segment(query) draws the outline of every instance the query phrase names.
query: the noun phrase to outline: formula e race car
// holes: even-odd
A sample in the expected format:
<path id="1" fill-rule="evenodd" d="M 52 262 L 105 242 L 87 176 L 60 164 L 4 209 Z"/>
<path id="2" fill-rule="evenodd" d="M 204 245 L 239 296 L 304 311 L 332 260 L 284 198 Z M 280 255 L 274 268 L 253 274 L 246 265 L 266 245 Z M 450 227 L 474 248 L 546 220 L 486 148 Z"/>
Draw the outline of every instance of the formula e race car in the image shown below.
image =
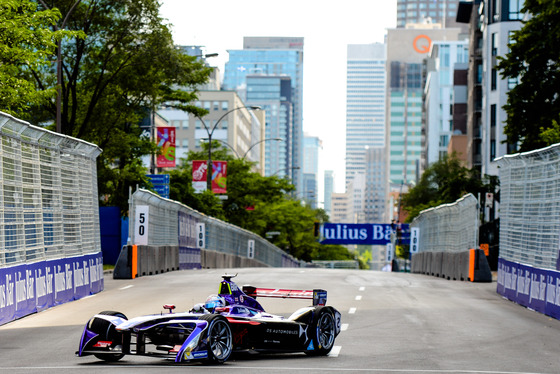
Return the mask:
<path id="1" fill-rule="evenodd" d="M 233 275 L 224 275 L 219 288 L 219 294 L 210 296 L 205 303 L 197 304 L 189 312 L 173 313 L 175 306 L 170 304 L 162 306 L 170 312 L 138 317 L 128 320 L 122 313 L 111 311 L 101 312 L 90 319 L 86 325 L 80 340 L 77 356 L 93 355 L 99 359 L 107 361 L 117 361 L 127 354 L 159 357 L 171 359 L 177 362 L 203 361 L 220 364 L 226 361 L 233 352 L 241 351 L 262 352 L 304 352 L 309 355 L 327 355 L 333 347 L 336 336 L 340 333 L 341 315 L 334 307 L 326 306 L 327 292 L 319 289 L 311 290 L 268 289 L 245 286 L 241 289 L 232 281 Z M 300 309 L 287 318 L 266 313 L 258 301 L 257 297 L 268 297 L 312 299 L 314 305 Z"/>

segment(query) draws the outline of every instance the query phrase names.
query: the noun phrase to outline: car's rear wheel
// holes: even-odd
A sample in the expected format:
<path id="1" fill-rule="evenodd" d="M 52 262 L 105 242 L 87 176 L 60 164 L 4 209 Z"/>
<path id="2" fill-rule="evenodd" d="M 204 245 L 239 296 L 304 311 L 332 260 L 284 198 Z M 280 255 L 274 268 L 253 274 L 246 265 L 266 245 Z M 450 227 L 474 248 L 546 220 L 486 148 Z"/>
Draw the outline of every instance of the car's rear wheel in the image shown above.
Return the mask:
<path id="1" fill-rule="evenodd" d="M 209 315 L 204 315 L 199 318 L 208 321 L 208 326 L 205 333 L 205 337 L 207 340 L 208 358 L 210 363 L 215 363 L 220 364 L 225 362 L 230 356 L 233 350 L 233 335 L 227 319 L 222 316 L 214 314 Z"/>
<path id="2" fill-rule="evenodd" d="M 122 345 L 122 335 L 117 332 L 114 325 L 108 321 L 100 318 L 95 318 L 92 322 L 89 330 L 99 335 L 99 340 L 105 341 L 109 341 L 113 342 L 112 346 L 118 345 Z M 110 353 L 101 353 L 93 355 L 97 358 L 109 362 L 115 362 L 121 359 L 125 354 L 117 353 L 114 354 Z M 127 318 L 124 314 L 119 312 L 113 311 L 104 311 L 97 314 L 105 315 L 114 316 L 122 318 L 126 320 Z"/>
<path id="3" fill-rule="evenodd" d="M 307 355 L 323 356 L 328 354 L 333 349 L 336 333 L 336 327 L 334 315 L 332 313 L 328 308 L 320 307 L 315 310 L 314 315 L 315 313 L 311 327 L 312 337 L 314 346 L 314 350 L 306 351 Z"/>

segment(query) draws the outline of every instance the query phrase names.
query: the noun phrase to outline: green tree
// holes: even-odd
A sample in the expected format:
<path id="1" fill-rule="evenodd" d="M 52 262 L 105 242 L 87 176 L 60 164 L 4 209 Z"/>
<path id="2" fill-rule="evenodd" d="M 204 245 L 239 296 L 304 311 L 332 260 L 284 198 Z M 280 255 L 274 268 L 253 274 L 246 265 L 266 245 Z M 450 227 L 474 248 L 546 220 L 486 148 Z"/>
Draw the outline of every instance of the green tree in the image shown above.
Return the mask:
<path id="1" fill-rule="evenodd" d="M 56 41 L 66 37 L 72 37 L 83 36 L 83 34 L 65 31 L 51 31 L 52 26 L 60 19 L 60 13 L 57 9 L 38 11 L 36 2 L 28 0 L 3 0 L 0 5 L 0 110 L 12 114 L 17 115 L 27 110 L 32 103 L 46 103 L 56 95 L 55 87 L 37 87 L 29 78 L 31 72 L 50 66 L 53 54 L 56 48 Z"/>
<path id="2" fill-rule="evenodd" d="M 520 143 L 520 151 L 526 151 L 536 149 L 549 145 L 557 141 L 558 137 L 550 137 L 550 130 L 560 121 L 560 55 L 558 44 L 560 37 L 560 0 L 525 0 L 523 12 L 529 14 L 529 19 L 523 22 L 523 27 L 519 30 L 514 32 L 510 46 L 510 51 L 504 58 L 500 58 L 498 66 L 503 77 L 509 79 L 519 79 L 518 84 L 508 92 L 508 101 L 504 108 L 507 113 L 507 119 L 504 131 L 510 144 Z"/>
<path id="3" fill-rule="evenodd" d="M 98 159 L 99 192 L 103 204 L 120 206 L 123 213 L 127 210 L 128 190 L 130 186 L 147 186 L 146 171 L 139 161 L 140 156 L 156 152 L 155 146 L 149 136 L 143 136 L 139 123 L 163 103 L 189 111 L 200 111 L 191 104 L 196 98 L 196 86 L 207 81 L 210 71 L 197 57 L 187 56 L 174 46 L 169 27 L 159 15 L 159 2 L 155 0 L 83 0 L 70 12 L 77 0 L 39 0 L 41 10 L 58 9 L 63 16 L 68 16 L 65 28 L 85 34 L 86 38 L 65 40 L 61 44 L 62 59 L 61 66 L 63 73 L 61 85 L 62 98 L 61 119 L 61 132 L 96 144 L 104 150 Z M 53 123 L 56 116 L 56 102 L 52 100 L 47 102 L 37 102 L 29 112 L 21 112 L 20 116 L 34 123 Z M 29 76 L 37 87 L 52 90 L 56 85 L 56 65 L 45 69 L 31 69 Z"/>
<path id="4" fill-rule="evenodd" d="M 402 198 L 402 206 L 409 214 L 407 221 L 408 223 L 423 210 L 428 208 L 437 206 L 441 204 L 453 202 L 468 193 L 472 193 L 476 196 L 479 193 L 490 192 L 495 192 L 498 185 L 498 181 L 497 177 L 491 176 L 480 177 L 474 169 L 469 169 L 465 167 L 455 154 L 451 154 L 434 163 L 427 168 L 422 175 L 418 184 L 408 191 Z"/>
<path id="5" fill-rule="evenodd" d="M 227 188 L 227 200 L 220 200 L 210 192 L 195 194 L 192 184 L 192 160 L 206 160 L 208 156 L 208 145 L 203 143 L 201 152 L 189 152 L 188 157 L 182 160 L 179 167 L 171 171 L 171 186 L 170 197 L 203 213 L 216 217 L 265 237 L 270 232 L 280 233 L 267 239 L 295 257 L 308 261 L 315 259 L 342 260 L 355 258 L 347 249 L 341 246 L 321 246 L 314 235 L 314 224 L 328 221 L 328 217 L 323 209 L 313 209 L 292 198 L 291 194 L 295 187 L 286 179 L 274 176 L 264 177 L 252 171 L 253 163 L 233 157 L 221 143 L 214 141 L 212 145 L 212 159 L 228 161 Z"/>

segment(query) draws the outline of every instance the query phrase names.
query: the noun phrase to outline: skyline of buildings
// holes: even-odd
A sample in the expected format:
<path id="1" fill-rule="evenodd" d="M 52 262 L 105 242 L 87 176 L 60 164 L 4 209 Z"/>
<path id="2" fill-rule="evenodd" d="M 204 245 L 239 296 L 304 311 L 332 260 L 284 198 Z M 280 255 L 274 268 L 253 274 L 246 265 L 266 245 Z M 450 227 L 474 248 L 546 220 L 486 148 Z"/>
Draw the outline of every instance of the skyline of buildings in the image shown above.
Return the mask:
<path id="1" fill-rule="evenodd" d="M 520 27 L 520 1 L 496 2 L 474 1 L 458 1 L 454 7 L 450 1 L 399 1 L 400 8 L 417 9 L 406 14 L 411 17 L 421 9 L 427 9 L 427 18 L 423 16 L 423 23 L 408 24 L 387 30 L 385 43 L 347 44 L 345 174 L 346 213 L 335 215 L 357 222 L 388 221 L 401 218 L 396 209 L 400 195 L 416 184 L 423 170 L 452 151 L 456 151 L 467 164 L 483 173 L 497 174 L 491 160 L 514 150 L 511 145 L 504 144 L 503 123 L 506 117 L 502 107 L 507 99 L 506 92 L 518 82 L 501 80 L 495 66 L 497 56 L 507 54 L 507 44 L 512 32 Z M 320 182 L 318 166 L 310 172 L 307 160 L 319 158 L 318 147 L 308 149 L 301 124 L 302 103 L 302 84 L 303 38 L 275 37 L 245 37 L 243 50 L 230 50 L 222 90 L 236 91 L 244 105 L 258 105 L 264 109 L 266 120 L 262 140 L 279 138 L 285 141 L 266 141 L 263 168 L 265 175 L 288 175 L 298 187 L 297 195 L 336 214 L 332 198 L 343 201 L 334 191 L 334 172 L 324 173 Z M 429 16 L 430 3 L 453 13 L 457 27 L 443 28 L 439 22 L 455 26 L 450 20 Z M 323 190 L 323 202 L 318 199 L 321 186 Z M 326 128 L 340 124 L 328 123 Z"/>
<path id="2" fill-rule="evenodd" d="M 284 145 L 279 142 L 267 149 L 265 175 L 289 176 L 296 187 L 296 192 L 301 194 L 303 190 L 303 172 L 302 168 L 303 156 L 303 57 L 304 39 L 300 37 L 243 37 L 243 50 L 229 50 L 229 60 L 226 62 L 222 90 L 236 90 L 247 105 L 263 105 L 265 110 L 269 112 L 265 129 L 265 139 L 280 138 L 284 140 Z"/>

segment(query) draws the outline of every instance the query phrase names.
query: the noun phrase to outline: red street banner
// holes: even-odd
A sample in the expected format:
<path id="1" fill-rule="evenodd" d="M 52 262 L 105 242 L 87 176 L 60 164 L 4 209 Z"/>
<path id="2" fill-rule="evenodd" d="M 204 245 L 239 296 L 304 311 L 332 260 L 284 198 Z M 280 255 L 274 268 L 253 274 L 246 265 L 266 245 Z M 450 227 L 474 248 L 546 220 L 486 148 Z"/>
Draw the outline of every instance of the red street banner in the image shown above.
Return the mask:
<path id="1" fill-rule="evenodd" d="M 212 160 L 212 189 L 213 193 L 218 194 L 227 194 L 227 161 L 216 161 Z"/>
<path id="2" fill-rule="evenodd" d="M 176 143 L 175 145 L 176 137 L 176 131 L 175 127 L 157 127 L 157 145 L 161 150 L 161 154 L 157 155 L 156 167 L 176 167 L 175 159 Z"/>
<path id="3" fill-rule="evenodd" d="M 195 193 L 201 193 L 207 189 L 207 160 L 196 160 L 192 162 L 192 183 Z"/>

